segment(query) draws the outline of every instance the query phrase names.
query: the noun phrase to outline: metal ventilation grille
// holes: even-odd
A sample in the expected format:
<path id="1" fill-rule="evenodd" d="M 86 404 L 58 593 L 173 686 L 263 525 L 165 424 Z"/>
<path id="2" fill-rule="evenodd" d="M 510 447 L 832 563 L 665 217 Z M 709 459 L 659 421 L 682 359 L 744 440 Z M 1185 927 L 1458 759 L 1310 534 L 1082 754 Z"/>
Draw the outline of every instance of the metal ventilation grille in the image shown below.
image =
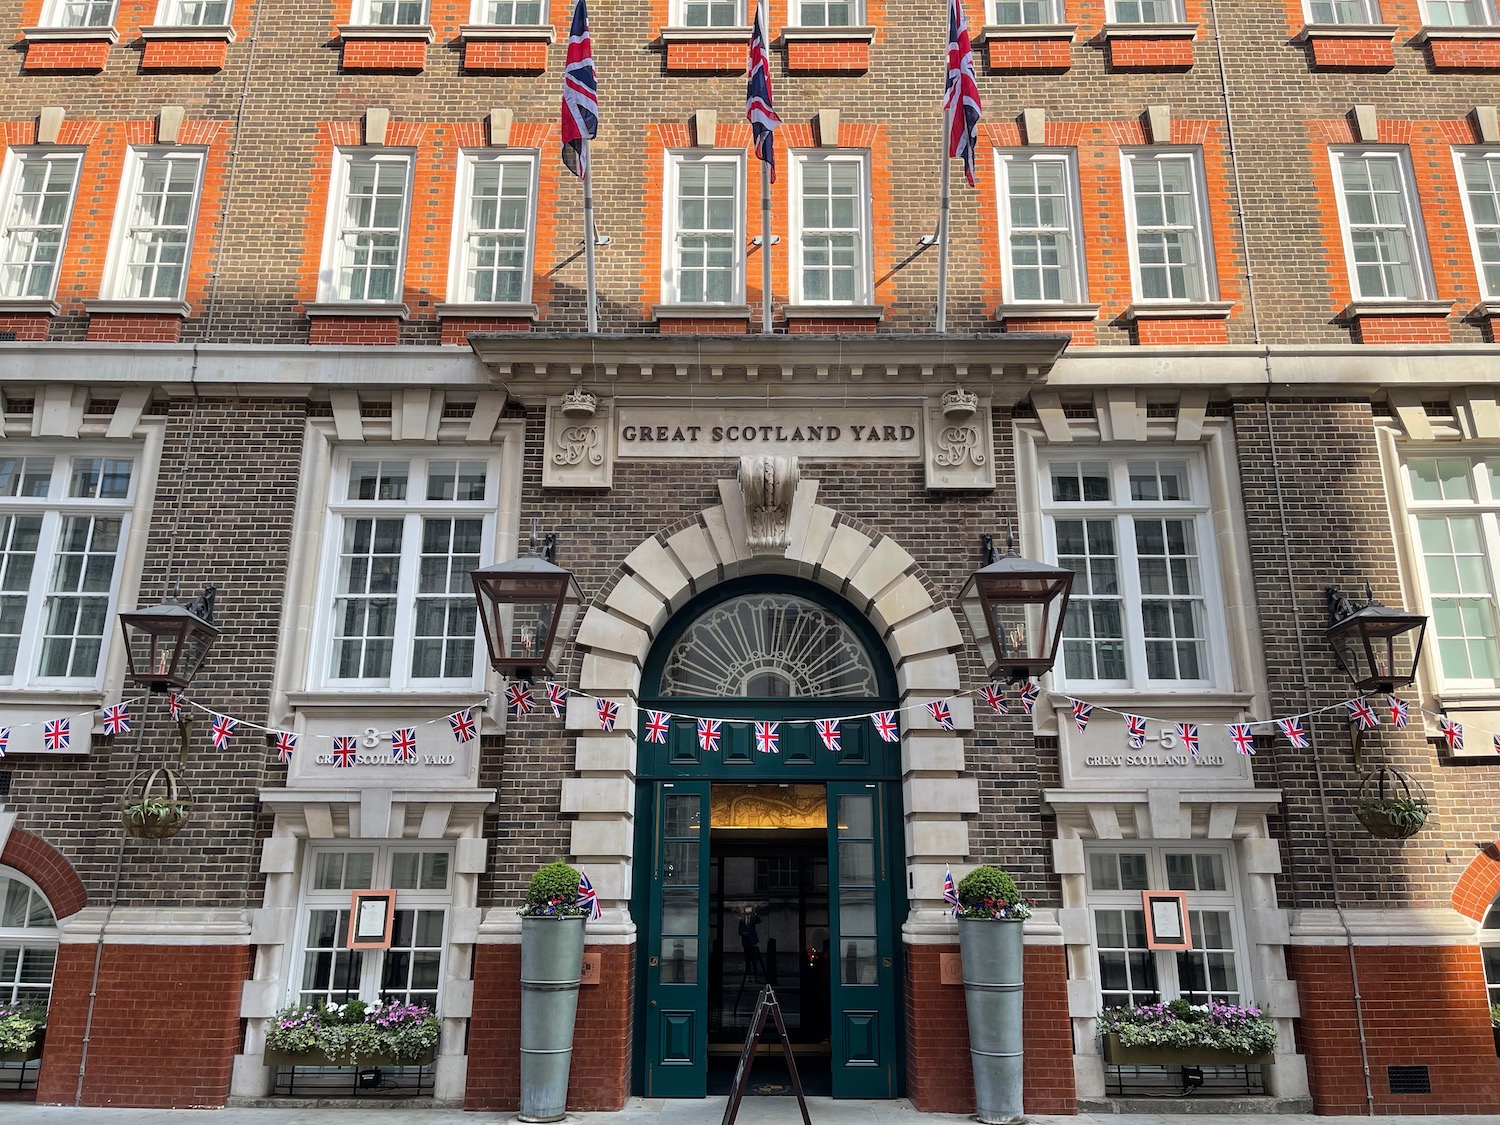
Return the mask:
<path id="1" fill-rule="evenodd" d="M 0 771 L 0 798 L 9 795 L 11 788 L 12 775 L 10 771 Z"/>
<path id="2" fill-rule="evenodd" d="M 1408 1065 L 1387 1067 L 1388 1075 L 1389 1092 L 1393 1094 L 1431 1094 L 1431 1086 L 1429 1068 L 1425 1065 Z"/>

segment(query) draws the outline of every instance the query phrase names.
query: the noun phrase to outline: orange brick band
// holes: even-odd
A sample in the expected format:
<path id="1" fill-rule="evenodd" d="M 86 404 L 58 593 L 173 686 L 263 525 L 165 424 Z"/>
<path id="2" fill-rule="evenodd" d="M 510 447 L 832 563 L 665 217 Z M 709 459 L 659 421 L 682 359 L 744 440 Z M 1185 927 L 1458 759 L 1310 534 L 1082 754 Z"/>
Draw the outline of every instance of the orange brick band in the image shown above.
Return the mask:
<path id="1" fill-rule="evenodd" d="M 1041 72 L 1053 73 L 1066 71 L 1071 67 L 1072 57 L 1071 50 L 1072 42 L 1069 38 L 1047 39 L 992 39 L 987 42 L 989 67 L 992 71 L 1012 73 Z"/>
<path id="2" fill-rule="evenodd" d="M 111 45 L 108 40 L 89 40 L 85 41 L 40 41 L 27 43 L 23 69 L 29 71 L 86 72 L 104 70 Z"/>
<path id="3" fill-rule="evenodd" d="M 532 324 L 529 318 L 517 317 L 496 318 L 476 317 L 446 317 L 441 319 L 441 343 L 445 345 L 467 345 L 469 333 L 506 332 L 526 332 L 531 330 Z"/>
<path id="4" fill-rule="evenodd" d="M 361 40 L 347 40 L 343 45 L 342 64 L 345 71 L 376 72 L 421 72 L 425 67 L 427 44 L 424 40 Z"/>
<path id="5" fill-rule="evenodd" d="M 1007 317 L 1003 324 L 1003 330 L 1008 333 L 1036 332 L 1041 333 L 1065 333 L 1071 336 L 1073 345 L 1090 346 L 1096 342 L 1095 320 L 1030 318 L 1019 319 Z"/>
<path id="6" fill-rule="evenodd" d="M 716 42 L 676 42 L 667 44 L 666 69 L 672 72 L 723 73 L 742 73 L 746 66 L 746 47 L 740 41 Z"/>
<path id="7" fill-rule="evenodd" d="M 1393 43 L 1389 40 L 1381 38 L 1352 38 L 1320 37 L 1310 40 L 1313 64 L 1318 69 L 1388 69 L 1394 67 Z"/>
<path id="8" fill-rule="evenodd" d="M 1500 70 L 1500 39 L 1455 39 L 1431 38 L 1428 43 L 1432 66 L 1438 70 Z"/>
<path id="9" fill-rule="evenodd" d="M 547 43 L 537 40 L 495 41 L 467 41 L 464 46 L 464 66 L 467 70 L 494 73 L 522 73 L 539 74 L 545 72 L 547 64 Z"/>
<path id="10" fill-rule="evenodd" d="M 861 40 L 841 41 L 794 41 L 787 43 L 787 68 L 788 72 L 833 74 L 840 73 L 865 73 L 869 68 L 869 43 Z"/>
<path id="11" fill-rule="evenodd" d="M 48 313 L 14 313 L 0 315 L 0 332 L 12 332 L 17 341 L 39 341 L 48 339 L 51 317 Z"/>
<path id="12" fill-rule="evenodd" d="M 663 334 L 746 334 L 748 330 L 747 320 L 740 318 L 725 318 L 703 319 L 664 317 L 658 320 L 658 331 Z"/>
<path id="13" fill-rule="evenodd" d="M 817 319 L 787 318 L 787 334 L 828 334 L 872 333 L 878 330 L 879 322 L 872 319 Z"/>
<path id="14" fill-rule="evenodd" d="M 1116 38 L 1108 41 L 1109 65 L 1115 69 L 1166 70 L 1184 70 L 1194 65 L 1194 44 L 1190 38 Z"/>
<path id="15" fill-rule="evenodd" d="M 216 71 L 224 68 L 229 43 L 222 39 L 178 39 L 174 40 L 148 40 L 145 44 L 140 65 L 143 70 L 200 71 Z"/>
<path id="16" fill-rule="evenodd" d="M 399 341 L 400 319 L 396 317 L 318 316 L 311 319 L 309 341 L 310 345 L 361 346 L 396 345 Z"/>
<path id="17" fill-rule="evenodd" d="M 181 337 L 182 318 L 174 314 L 135 314 L 95 313 L 90 316 L 87 334 L 88 341 L 108 341 L 138 343 L 177 343 Z"/>
<path id="18" fill-rule="evenodd" d="M 1142 346 L 1185 344 L 1223 344 L 1228 342 L 1227 320 L 1223 318 L 1153 318 L 1136 320 L 1134 331 L 1137 343 Z"/>
<path id="19" fill-rule="evenodd" d="M 1362 316 L 1354 318 L 1353 339 L 1356 343 L 1376 345 L 1410 343 L 1445 343 L 1451 340 L 1447 316 Z"/>

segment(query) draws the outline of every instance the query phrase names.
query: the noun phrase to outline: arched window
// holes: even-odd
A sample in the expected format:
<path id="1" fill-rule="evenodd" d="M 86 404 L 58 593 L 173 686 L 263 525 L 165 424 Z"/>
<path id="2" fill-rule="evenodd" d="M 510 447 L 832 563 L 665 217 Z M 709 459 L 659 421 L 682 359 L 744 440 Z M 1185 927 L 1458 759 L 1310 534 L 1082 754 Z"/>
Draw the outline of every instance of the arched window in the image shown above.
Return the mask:
<path id="1" fill-rule="evenodd" d="M 31 880 L 10 868 L 0 867 L 0 1003 L 22 1003 L 46 1006 L 50 999 L 59 935 L 57 920 L 43 893 Z"/>
<path id="2" fill-rule="evenodd" d="M 1484 970 L 1489 1002 L 1492 1007 L 1500 1003 L 1500 898 L 1497 898 L 1488 910 L 1479 934 Z"/>

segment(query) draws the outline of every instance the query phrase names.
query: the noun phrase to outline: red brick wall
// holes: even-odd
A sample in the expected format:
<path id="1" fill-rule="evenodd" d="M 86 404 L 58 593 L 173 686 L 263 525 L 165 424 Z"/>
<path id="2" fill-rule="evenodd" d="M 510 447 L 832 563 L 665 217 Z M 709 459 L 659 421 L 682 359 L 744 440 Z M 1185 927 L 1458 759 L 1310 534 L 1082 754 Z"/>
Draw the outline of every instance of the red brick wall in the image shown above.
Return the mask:
<path id="1" fill-rule="evenodd" d="M 816 73 L 863 73 L 869 69 L 869 43 L 856 40 L 832 41 L 794 41 L 786 43 L 786 67 L 789 72 Z"/>
<path id="2" fill-rule="evenodd" d="M 395 346 L 399 341 L 401 319 L 393 316 L 334 316 L 321 315 L 310 318 L 309 343 L 313 345 L 346 346 L 356 345 Z"/>
<path id="3" fill-rule="evenodd" d="M 484 40 L 466 42 L 464 46 L 464 66 L 467 70 L 494 73 L 517 73 L 540 74 L 546 70 L 548 44 L 538 40 L 517 40 L 505 41 Z"/>
<path id="4" fill-rule="evenodd" d="M 1310 41 L 1313 66 L 1317 69 L 1390 69 L 1395 65 L 1392 41 L 1382 38 L 1346 38 L 1321 36 Z"/>
<path id="5" fill-rule="evenodd" d="M 427 44 L 424 40 L 376 39 L 352 39 L 343 44 L 342 65 L 345 72 L 388 72 L 417 73 L 425 68 Z"/>
<path id="6" fill-rule="evenodd" d="M 52 317 L 46 313 L 16 313 L 14 314 L 0 314 L 0 331 L 14 332 L 17 341 L 38 341 L 47 339 Z"/>
<path id="7" fill-rule="evenodd" d="M 1477 947 L 1359 947 L 1356 952 L 1376 1114 L 1447 1114 L 1492 1113 L 1500 1102 L 1500 1065 L 1495 1056 L 1481 962 Z M 1306 1058 L 1315 1111 L 1321 1114 L 1365 1113 L 1366 1102 L 1347 948 L 1296 946 L 1287 948 L 1289 974 L 1297 981 L 1302 1014 L 1298 1031 L 1299 1047 Z M 1387 1066 L 1422 1065 L 1429 1067 L 1432 1095 L 1394 1095 L 1389 1092 Z"/>
<path id="8" fill-rule="evenodd" d="M 94 313 L 89 318 L 88 337 L 89 341 L 114 341 L 140 343 L 176 343 L 180 338 L 183 320 L 177 315 Z"/>
<path id="9" fill-rule="evenodd" d="M 98 995 L 91 1029 L 82 1104 L 90 1106 L 129 1106 L 154 1108 L 223 1106 L 228 1094 L 233 1058 L 242 1045 L 239 1013 L 242 982 L 252 974 L 252 950 L 247 946 L 189 946 L 105 945 L 100 970 Z M 95 956 L 93 944 L 61 945 L 56 967 L 45 1052 L 36 1099 L 43 1104 L 74 1104 Z"/>
<path id="10" fill-rule="evenodd" d="M 1040 72 L 1060 73 L 1069 69 L 1072 61 L 1072 38 L 1043 39 L 1029 38 L 1008 39 L 997 37 L 987 41 L 989 67 L 992 71 L 1004 73 Z"/>
<path id="11" fill-rule="evenodd" d="M 1405 343 L 1445 343 L 1452 340 L 1446 316 L 1361 316 L 1355 318 L 1353 340 L 1357 343 L 1376 345 L 1385 345 Z"/>
<path id="12" fill-rule="evenodd" d="M 940 958 L 943 953 L 957 954 L 958 946 L 908 946 L 906 1006 L 907 1097 L 922 1113 L 973 1113 L 975 1105 L 966 1016 L 961 986 L 940 984 Z M 1072 1114 L 1076 1112 L 1071 1030 L 1069 1021 L 1064 954 L 1061 946 L 1027 946 L 1025 950 L 1023 1035 L 1025 1054 L 1023 1101 L 1027 1113 Z"/>
<path id="13" fill-rule="evenodd" d="M 210 38 L 199 39 L 183 38 L 179 39 L 156 39 L 145 41 L 140 65 L 142 70 L 197 71 L 216 71 L 223 68 L 227 56 L 228 44 L 226 40 Z"/>
<path id="14" fill-rule="evenodd" d="M 107 39 L 74 41 L 34 41 L 27 44 L 23 65 L 23 69 L 30 72 L 47 71 L 72 73 L 100 71 L 105 67 L 111 45 Z"/>
<path id="15" fill-rule="evenodd" d="M 1491 39 L 1433 38 L 1428 43 L 1432 65 L 1435 70 L 1489 70 L 1500 69 L 1500 41 Z"/>
<path id="16" fill-rule="evenodd" d="M 1500 892 L 1500 844 L 1492 843 L 1484 846 L 1483 850 L 1472 859 L 1453 889 L 1451 900 L 1455 910 L 1477 921 L 1482 920 L 1488 908 Z"/>
<path id="17" fill-rule="evenodd" d="M 1144 38 L 1130 37 L 1110 39 L 1108 45 L 1108 64 L 1115 69 L 1162 70 L 1186 70 L 1192 68 L 1194 61 L 1194 42 L 1187 38 Z"/>
<path id="18" fill-rule="evenodd" d="M 591 946 L 600 956 L 600 984 L 580 988 L 567 1109 L 574 1111 L 612 1111 L 622 1109 L 629 1094 L 631 1046 L 634 1020 L 633 996 L 634 946 Z M 469 1061 L 465 1109 L 503 1111 L 519 1108 L 520 949 L 518 945 L 480 945 L 476 951 L 474 977 L 474 1006 L 469 1035 Z"/>

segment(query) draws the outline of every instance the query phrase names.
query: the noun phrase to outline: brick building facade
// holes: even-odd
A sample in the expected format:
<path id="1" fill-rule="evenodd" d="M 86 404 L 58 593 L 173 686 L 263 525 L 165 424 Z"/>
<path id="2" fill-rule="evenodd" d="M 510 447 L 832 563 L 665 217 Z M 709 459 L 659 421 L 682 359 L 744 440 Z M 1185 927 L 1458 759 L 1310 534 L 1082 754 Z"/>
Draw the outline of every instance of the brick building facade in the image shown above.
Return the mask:
<path id="1" fill-rule="evenodd" d="M 272 1014 L 291 1002 L 400 994 L 434 1004 L 444 1023 L 436 1063 L 400 1074 L 440 1100 L 490 1110 L 518 1104 L 519 922 L 513 910 L 538 864 L 561 857 L 585 867 L 605 905 L 589 932 L 598 982 L 582 989 L 570 1109 L 617 1109 L 631 1093 L 699 1094 L 719 1081 L 751 970 L 735 918 L 761 910 L 815 1081 L 836 1095 L 908 1096 L 923 1110 L 972 1109 L 961 989 L 944 975 L 958 938 L 941 904 L 942 873 L 995 862 L 1037 904 L 1026 927 L 1026 1096 L 1029 1111 L 1065 1113 L 1164 1076 L 1105 1064 L 1095 1032 L 1100 1006 L 1179 996 L 1261 1004 L 1278 1022 L 1275 1065 L 1227 1069 L 1208 1088 L 1326 1112 L 1490 1112 L 1500 1103 L 1489 1000 L 1500 1000 L 1500 13 L 1492 0 L 963 0 L 984 104 L 975 187 L 956 174 L 949 244 L 947 332 L 935 333 L 944 9 L 900 1 L 770 3 L 779 174 L 768 247 L 759 240 L 762 182 L 742 114 L 747 0 L 612 0 L 591 11 L 601 131 L 593 147 L 599 333 L 587 334 L 581 190 L 558 162 L 557 98 L 571 12 L 564 0 L 7 0 L 16 66 L 0 80 L 0 999 L 51 998 L 42 1062 L 19 1076 L 40 1101 L 127 1106 L 221 1105 L 282 1090 L 289 1075 L 264 1063 Z M 984 705 L 985 659 L 955 607 L 982 536 L 1014 529 L 1021 552 L 1079 574 L 1060 664 L 1033 712 Z M 488 672 L 468 593 L 467 570 L 524 554 L 535 525 L 582 584 L 587 605 L 557 676 L 567 706 L 507 714 L 503 680 Z M 1326 586 L 1430 616 L 1407 726 L 1385 721 L 1355 751 L 1344 704 L 1355 696 L 1324 638 Z M 178 585 L 216 586 L 221 635 L 189 690 L 191 729 L 128 683 L 116 615 Z M 167 841 L 123 837 L 120 795 L 143 770 L 171 766 L 191 799 L 191 822 Z M 1421 784 L 1432 812 L 1403 840 L 1375 839 L 1351 812 L 1362 786 L 1383 765 Z M 393 887 L 405 929 L 399 951 L 353 956 L 342 948 L 350 890 Z M 1151 952 L 1139 934 L 1141 890 L 1185 890 L 1198 948 Z M 695 931 L 663 904 L 677 812 L 700 832 Z M 853 715 L 837 755 L 811 742 L 811 718 Z M 784 723 L 784 753 L 759 759 L 749 723 Z M 691 717 L 722 716 L 717 754 L 694 752 Z M 886 748 L 858 716 L 897 712 L 902 740 Z M 664 986 L 694 987 L 675 1025 L 656 1007 Z M 393 765 L 390 733 L 416 731 L 417 762 Z M 478 739 L 456 742 L 447 715 L 474 706 Z M 132 730 L 110 736 L 102 709 L 132 700 Z M 1254 757 L 1234 753 L 1228 725 L 1256 723 Z M 668 744 L 648 742 L 646 713 L 671 712 Z M 1143 715 L 1151 745 L 1132 752 L 1125 717 Z M 792 622 L 816 622 L 818 640 L 798 658 Z M 1300 716 L 1310 743 L 1280 737 L 1273 720 Z M 759 333 L 770 253 L 774 334 Z M 241 727 L 221 749 L 209 740 L 215 714 Z M 356 737 L 359 756 L 336 766 L 333 738 Z"/>

